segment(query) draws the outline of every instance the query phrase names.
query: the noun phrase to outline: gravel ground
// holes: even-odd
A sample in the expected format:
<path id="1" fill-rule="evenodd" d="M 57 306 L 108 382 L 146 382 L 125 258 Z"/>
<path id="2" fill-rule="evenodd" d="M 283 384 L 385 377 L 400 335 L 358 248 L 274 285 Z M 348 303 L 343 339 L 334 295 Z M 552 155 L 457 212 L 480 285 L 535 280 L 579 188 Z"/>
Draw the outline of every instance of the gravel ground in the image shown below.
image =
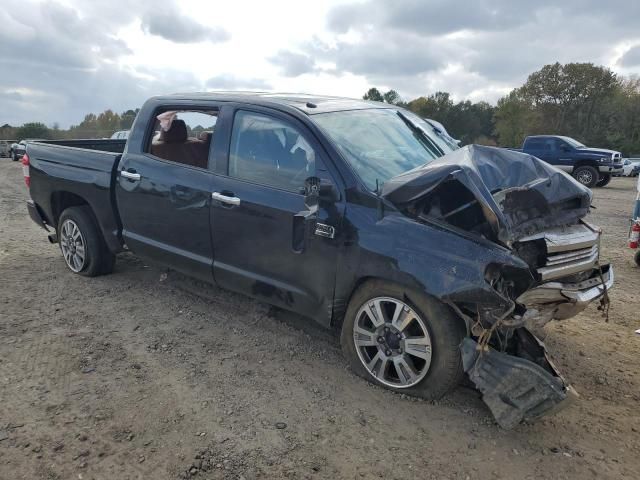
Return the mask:
<path id="1" fill-rule="evenodd" d="M 558 366 L 582 397 L 554 416 L 506 432 L 498 428 L 476 392 L 462 387 L 437 403 L 416 400 L 375 387 L 354 376 L 345 365 L 336 338 L 304 320 L 244 297 L 202 284 L 125 254 L 119 256 L 114 275 L 89 279 L 69 273 L 58 250 L 28 218 L 24 204 L 27 197 L 19 164 L 3 159 L 0 164 L 0 364 L 0 479 L 55 479 L 306 478 L 539 479 L 639 478 L 640 462 L 640 336 L 633 333 L 640 325 L 640 272 L 626 247 L 627 221 L 634 197 L 634 180 L 614 179 L 608 188 L 598 189 L 591 221 L 604 227 L 603 254 L 616 265 L 616 281 L 609 324 L 593 306 L 576 318 L 547 326 L 545 340 Z"/>

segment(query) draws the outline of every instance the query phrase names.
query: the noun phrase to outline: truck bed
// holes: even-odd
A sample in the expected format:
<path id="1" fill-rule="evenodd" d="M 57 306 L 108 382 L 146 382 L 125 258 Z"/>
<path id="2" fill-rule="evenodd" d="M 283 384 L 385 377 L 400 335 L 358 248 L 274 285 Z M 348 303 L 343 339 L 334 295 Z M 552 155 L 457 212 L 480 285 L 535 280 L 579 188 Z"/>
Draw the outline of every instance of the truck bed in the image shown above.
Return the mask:
<path id="1" fill-rule="evenodd" d="M 123 153 L 126 145 L 126 140 L 110 139 L 68 139 L 64 140 L 44 140 L 36 142 L 30 142 L 30 144 L 36 143 L 61 146 L 77 148 L 82 149 L 116 153 Z"/>
<path id="2" fill-rule="evenodd" d="M 127 141 L 119 140 L 99 140 L 66 140 L 35 142 L 28 143 L 27 152 L 29 159 L 31 184 L 30 191 L 33 202 L 38 206 L 38 211 L 45 225 L 55 227 L 64 206 L 88 204 L 92 209 L 96 217 L 97 223 L 101 229 L 108 247 L 113 251 L 120 250 L 119 222 L 112 189 L 115 179 L 116 169 Z"/>

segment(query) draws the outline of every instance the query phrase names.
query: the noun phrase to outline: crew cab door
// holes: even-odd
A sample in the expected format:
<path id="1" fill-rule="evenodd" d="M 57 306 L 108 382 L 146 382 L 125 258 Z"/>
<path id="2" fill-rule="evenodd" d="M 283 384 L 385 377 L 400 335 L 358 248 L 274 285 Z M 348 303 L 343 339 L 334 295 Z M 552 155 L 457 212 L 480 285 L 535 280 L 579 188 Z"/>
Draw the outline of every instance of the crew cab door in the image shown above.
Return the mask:
<path id="1" fill-rule="evenodd" d="M 554 161 L 549 163 L 551 163 L 558 168 L 569 172 L 573 171 L 575 163 L 574 152 L 574 148 L 564 141 L 556 138 L 557 139 L 551 139 L 553 142 Z"/>
<path id="2" fill-rule="evenodd" d="M 210 217 L 211 191 L 214 174 L 209 167 L 209 157 L 211 138 L 207 129 L 201 140 L 191 128 L 197 126 L 209 128 L 216 122 L 218 110 L 214 107 L 194 108 L 165 107 L 150 113 L 152 121 L 144 138 L 135 137 L 130 140 L 129 151 L 123 155 L 118 167 L 115 189 L 116 199 L 122 223 L 122 233 L 125 243 L 134 253 L 206 281 L 212 282 L 213 254 L 210 236 Z M 165 133 L 156 119 L 157 115 L 173 111 L 178 112 Z"/>
<path id="3" fill-rule="evenodd" d="M 306 178 L 317 177 L 337 187 L 336 179 L 327 168 L 327 161 L 323 149 L 302 122 L 284 113 L 258 107 L 231 109 L 223 116 L 228 143 L 223 155 L 225 168 L 215 180 L 212 194 L 211 231 L 214 254 L 214 277 L 218 284 L 311 317 L 321 322 L 329 322 L 332 310 L 338 245 L 344 204 L 339 197 L 329 202 L 320 201 L 317 210 L 313 213 L 305 203 L 304 187 Z"/>

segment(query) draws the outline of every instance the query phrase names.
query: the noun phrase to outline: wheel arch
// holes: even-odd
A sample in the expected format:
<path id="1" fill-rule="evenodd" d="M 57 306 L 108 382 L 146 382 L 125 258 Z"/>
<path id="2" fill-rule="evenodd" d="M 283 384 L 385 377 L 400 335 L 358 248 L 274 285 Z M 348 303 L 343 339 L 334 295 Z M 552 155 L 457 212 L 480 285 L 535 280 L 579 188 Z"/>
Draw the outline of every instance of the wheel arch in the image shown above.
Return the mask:
<path id="1" fill-rule="evenodd" d="M 364 285 L 371 282 L 379 281 L 402 288 L 404 292 L 404 299 L 413 305 L 416 305 L 416 301 L 411 298 L 417 295 L 421 295 L 427 297 L 431 300 L 439 303 L 445 308 L 451 312 L 452 316 L 458 320 L 461 327 L 468 332 L 468 326 L 466 321 L 451 305 L 417 285 L 412 285 L 406 282 L 374 275 L 363 275 L 355 280 L 351 288 L 347 297 L 341 301 L 339 306 L 334 304 L 334 313 L 331 324 L 334 329 L 339 332 L 342 328 L 347 309 L 355 293 Z"/>
<path id="2" fill-rule="evenodd" d="M 62 212 L 68 208 L 78 206 L 89 206 L 95 219 L 95 213 L 86 199 L 74 193 L 66 191 L 56 191 L 51 194 L 51 208 L 52 218 L 51 220 L 55 229 L 57 230 L 58 223 Z"/>
<path id="3" fill-rule="evenodd" d="M 595 168 L 597 171 L 599 166 L 597 162 L 593 159 L 583 159 L 576 161 L 574 165 L 574 171 L 578 168 L 580 167 L 587 166 Z"/>

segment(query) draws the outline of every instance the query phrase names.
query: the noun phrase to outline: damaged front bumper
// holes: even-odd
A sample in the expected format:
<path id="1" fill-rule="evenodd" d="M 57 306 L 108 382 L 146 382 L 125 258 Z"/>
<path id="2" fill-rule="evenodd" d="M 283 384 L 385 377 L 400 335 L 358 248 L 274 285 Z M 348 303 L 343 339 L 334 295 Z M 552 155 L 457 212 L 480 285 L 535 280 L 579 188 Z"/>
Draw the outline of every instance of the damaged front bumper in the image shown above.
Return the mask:
<path id="1" fill-rule="evenodd" d="M 511 353 L 500 352 L 489 347 L 482 348 L 472 338 L 465 338 L 461 346 L 464 370 L 483 395 L 483 400 L 490 409 L 495 419 L 502 428 L 509 429 L 514 427 L 524 420 L 530 420 L 565 407 L 569 398 L 578 396 L 572 387 L 568 385 L 547 356 L 544 345 L 541 341 L 525 328 L 519 328 L 514 333 L 514 347 Z"/>
<path id="2" fill-rule="evenodd" d="M 585 280 L 578 282 L 570 282 L 554 281 L 548 282 L 525 292 L 516 299 L 517 303 L 526 307 L 526 311 L 521 318 L 524 325 L 531 327 L 535 326 L 540 327 L 552 320 L 562 320 L 573 317 L 584 310 L 589 304 L 602 298 L 613 285 L 614 277 L 613 267 L 608 263 L 591 269 L 591 275 Z"/>
<path id="3" fill-rule="evenodd" d="M 543 282 L 519 295 L 515 300 L 520 313 L 497 319 L 492 327 L 485 326 L 475 333 L 478 339 L 466 338 L 461 346 L 464 369 L 470 379 L 483 394 L 483 399 L 492 412 L 499 425 L 504 428 L 512 428 L 522 421 L 535 418 L 558 410 L 566 405 L 568 399 L 578 395 L 563 378 L 548 357 L 543 343 L 527 329 L 540 327 L 552 320 L 562 320 L 575 316 L 593 302 L 599 301 L 601 310 L 608 311 L 608 291 L 614 284 L 614 273 L 611 264 L 600 265 L 598 259 L 599 233 L 589 226 L 579 225 L 566 230 L 562 236 L 547 232 L 544 236 L 548 253 L 547 260 L 537 271 Z"/>

